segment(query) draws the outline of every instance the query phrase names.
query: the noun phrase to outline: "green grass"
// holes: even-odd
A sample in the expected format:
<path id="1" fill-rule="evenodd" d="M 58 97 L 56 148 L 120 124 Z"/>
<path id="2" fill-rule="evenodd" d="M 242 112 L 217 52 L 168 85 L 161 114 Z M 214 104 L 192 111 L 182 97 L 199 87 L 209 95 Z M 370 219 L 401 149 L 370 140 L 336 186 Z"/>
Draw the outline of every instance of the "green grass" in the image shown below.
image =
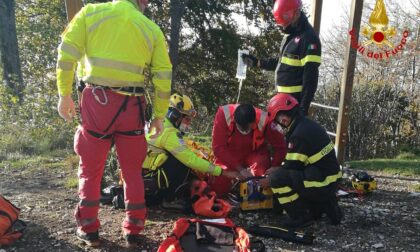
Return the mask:
<path id="1" fill-rule="evenodd" d="M 412 154 L 406 153 L 402 153 L 394 159 L 375 159 L 365 160 L 351 161 L 347 163 L 350 164 L 350 167 L 365 170 L 377 171 L 381 171 L 385 173 L 395 175 L 393 174 L 398 174 L 408 176 L 420 176 L 420 157 Z"/>
<path id="2" fill-rule="evenodd" d="M 65 184 L 65 188 L 69 189 L 73 189 L 78 187 L 78 178 L 76 177 L 72 178 L 68 178 Z"/>

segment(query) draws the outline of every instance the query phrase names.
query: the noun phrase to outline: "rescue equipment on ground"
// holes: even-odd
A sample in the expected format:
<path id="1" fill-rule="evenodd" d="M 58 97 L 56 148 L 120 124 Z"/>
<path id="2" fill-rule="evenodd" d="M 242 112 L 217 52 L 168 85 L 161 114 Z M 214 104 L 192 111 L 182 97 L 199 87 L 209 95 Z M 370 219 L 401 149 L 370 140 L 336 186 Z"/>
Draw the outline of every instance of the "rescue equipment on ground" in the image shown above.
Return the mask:
<path id="1" fill-rule="evenodd" d="M 26 223 L 18 219 L 20 213 L 20 209 L 18 208 L 2 196 L 0 194 L 0 245 L 9 245 L 21 237 L 26 227 Z"/>
<path id="2" fill-rule="evenodd" d="M 240 183 L 240 192 L 239 190 L 240 197 L 240 207 L 242 211 L 256 210 L 267 209 L 273 209 L 273 193 L 270 188 L 264 189 L 259 185 L 258 180 L 264 177 L 251 177 L 246 180 Z"/>
<path id="3" fill-rule="evenodd" d="M 122 185 L 112 185 L 105 188 L 101 191 L 101 196 L 100 201 L 102 204 L 109 205 L 113 204 L 114 209 L 125 209 L 124 198 L 124 190 Z"/>
<path id="4" fill-rule="evenodd" d="M 313 239 L 314 241 L 315 237 L 312 232 L 299 232 L 292 229 L 286 229 L 281 227 L 269 226 L 261 226 L 255 225 L 257 226 L 252 226 L 248 228 L 246 228 L 246 231 L 250 234 L 258 236 L 269 237 L 280 238 L 286 241 L 303 244 L 309 245 L 313 244 Z"/>
<path id="5" fill-rule="evenodd" d="M 367 173 L 365 172 L 358 172 L 355 174 L 353 174 L 350 178 L 352 185 L 355 189 L 364 193 L 368 193 L 371 192 L 377 188 L 377 183 L 375 179 Z"/>
<path id="6" fill-rule="evenodd" d="M 265 251 L 264 245 L 260 240 L 256 241 L 251 240 L 245 230 L 236 226 L 229 218 L 215 219 L 191 219 L 181 218 L 176 221 L 171 235 L 164 240 L 158 248 L 158 252 L 185 252 L 206 251 L 223 252 L 227 251 L 248 252 L 254 251 L 259 252 Z"/>
<path id="7" fill-rule="evenodd" d="M 231 210 L 231 205 L 227 202 L 221 199 L 218 199 L 216 193 L 210 189 L 205 181 L 199 180 L 194 180 L 191 184 L 191 200 L 193 212 L 198 215 L 206 217 L 215 218 L 219 218 L 227 216 Z"/>

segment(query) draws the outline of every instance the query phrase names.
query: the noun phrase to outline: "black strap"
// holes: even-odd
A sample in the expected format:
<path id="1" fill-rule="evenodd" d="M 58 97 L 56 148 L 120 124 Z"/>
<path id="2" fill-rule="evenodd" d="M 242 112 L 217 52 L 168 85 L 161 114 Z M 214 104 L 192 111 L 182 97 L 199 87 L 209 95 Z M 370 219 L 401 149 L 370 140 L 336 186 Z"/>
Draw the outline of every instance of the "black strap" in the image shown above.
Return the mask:
<path id="1" fill-rule="evenodd" d="M 122 112 L 126 110 L 128 101 L 129 101 L 129 96 L 125 96 L 124 100 L 118 111 L 108 126 L 105 130 L 104 132 L 107 132 L 110 128 L 113 125 L 120 114 Z"/>
<path id="2" fill-rule="evenodd" d="M 112 138 L 114 134 L 119 134 L 129 136 L 139 136 L 144 134 L 144 130 L 142 129 L 138 130 L 126 131 L 118 131 L 113 134 L 102 134 L 89 130 L 87 130 L 88 133 L 93 136 L 100 139 L 108 139 Z"/>
<path id="3" fill-rule="evenodd" d="M 144 134 L 144 130 L 142 129 L 139 130 L 125 131 L 124 132 L 120 131 L 115 132 L 115 134 L 119 134 L 129 136 L 139 136 Z"/>
<path id="4" fill-rule="evenodd" d="M 88 133 L 93 136 L 100 139 L 109 139 L 114 135 L 112 134 L 102 134 L 89 130 L 87 130 Z"/>
<path id="5" fill-rule="evenodd" d="M 139 96 L 137 96 L 137 98 L 139 109 L 139 117 L 140 121 L 139 120 L 139 125 L 140 127 L 140 123 L 144 126 L 145 124 L 145 118 L 143 109 L 141 100 Z"/>

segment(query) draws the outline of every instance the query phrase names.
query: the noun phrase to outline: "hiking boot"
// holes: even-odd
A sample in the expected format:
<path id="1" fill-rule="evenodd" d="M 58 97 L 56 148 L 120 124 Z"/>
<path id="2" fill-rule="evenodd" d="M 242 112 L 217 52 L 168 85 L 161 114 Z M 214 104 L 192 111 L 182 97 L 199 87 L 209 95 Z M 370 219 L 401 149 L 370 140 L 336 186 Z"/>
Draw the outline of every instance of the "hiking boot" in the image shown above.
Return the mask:
<path id="1" fill-rule="evenodd" d="M 343 216 L 343 214 L 340 207 L 339 206 L 337 200 L 337 198 L 333 197 L 327 202 L 326 202 L 323 209 L 329 219 L 331 224 L 334 225 L 339 225 Z"/>
<path id="2" fill-rule="evenodd" d="M 314 221 L 311 215 L 306 215 L 295 218 L 287 217 L 287 218 L 281 221 L 281 225 L 287 228 L 295 229 L 302 228 L 310 226 L 314 223 Z"/>
<path id="3" fill-rule="evenodd" d="M 129 248 L 135 248 L 137 247 L 139 243 L 140 235 L 138 234 L 126 234 L 124 235 L 124 239 L 126 242 L 126 247 Z"/>
<path id="4" fill-rule="evenodd" d="M 85 243 L 87 246 L 92 247 L 98 247 L 100 244 L 99 236 L 98 231 L 89 233 L 86 233 L 80 230 L 77 230 L 76 235 L 77 238 Z"/>
<path id="5" fill-rule="evenodd" d="M 161 208 L 164 210 L 166 210 L 178 212 L 183 212 L 186 208 L 186 204 L 185 200 L 181 199 L 177 199 L 170 201 L 163 199 L 160 205 L 160 209 Z"/>

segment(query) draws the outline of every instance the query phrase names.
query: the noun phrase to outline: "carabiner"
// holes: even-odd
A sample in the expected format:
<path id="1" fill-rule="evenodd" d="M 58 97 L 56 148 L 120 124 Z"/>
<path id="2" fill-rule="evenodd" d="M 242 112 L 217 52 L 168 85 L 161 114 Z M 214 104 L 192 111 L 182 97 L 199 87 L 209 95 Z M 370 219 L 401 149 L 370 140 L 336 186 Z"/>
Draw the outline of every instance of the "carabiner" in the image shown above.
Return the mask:
<path id="1" fill-rule="evenodd" d="M 99 86 L 94 86 L 92 89 L 92 93 L 95 99 L 98 103 L 102 105 L 106 105 L 108 103 L 108 99 L 105 91 L 103 87 Z M 101 101 L 99 97 L 96 93 L 96 89 L 100 89 L 102 92 L 104 99 L 104 101 Z"/>

